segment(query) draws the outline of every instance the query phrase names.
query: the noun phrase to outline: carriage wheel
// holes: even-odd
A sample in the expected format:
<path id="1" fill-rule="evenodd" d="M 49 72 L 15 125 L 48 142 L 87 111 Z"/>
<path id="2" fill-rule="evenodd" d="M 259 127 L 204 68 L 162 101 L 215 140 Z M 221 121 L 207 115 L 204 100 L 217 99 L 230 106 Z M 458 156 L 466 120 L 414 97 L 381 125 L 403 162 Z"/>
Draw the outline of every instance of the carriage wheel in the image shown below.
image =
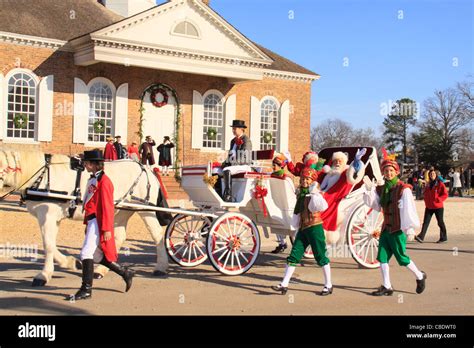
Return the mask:
<path id="1" fill-rule="evenodd" d="M 354 211 L 348 223 L 346 239 L 352 256 L 357 263 L 366 268 L 375 268 L 379 267 L 379 263 L 377 257 L 379 241 L 383 220 L 383 213 L 370 208 L 364 204 L 360 204 Z"/>
<path id="2" fill-rule="evenodd" d="M 260 249 L 260 238 L 258 230 L 254 223 L 245 215 L 238 213 L 226 213 L 218 218 L 211 226 L 207 242 L 207 247 L 209 258 L 213 267 L 218 271 L 227 275 L 239 275 L 244 273 L 252 267 L 258 256 Z"/>
<path id="3" fill-rule="evenodd" d="M 208 217 L 190 216 L 178 214 L 167 227 L 165 237 L 165 243 L 168 254 L 174 262 L 184 267 L 194 267 L 201 264 L 207 260 L 206 239 L 212 222 Z"/>

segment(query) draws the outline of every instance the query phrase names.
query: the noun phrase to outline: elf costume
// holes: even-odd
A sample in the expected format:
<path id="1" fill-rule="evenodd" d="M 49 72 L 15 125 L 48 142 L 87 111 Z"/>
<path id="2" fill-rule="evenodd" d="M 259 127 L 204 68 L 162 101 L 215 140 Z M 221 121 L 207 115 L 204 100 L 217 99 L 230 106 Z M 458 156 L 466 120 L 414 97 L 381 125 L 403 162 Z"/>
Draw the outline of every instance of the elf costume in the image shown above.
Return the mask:
<path id="1" fill-rule="evenodd" d="M 375 296 L 389 296 L 393 294 L 393 289 L 390 281 L 389 272 L 389 261 L 393 254 L 400 266 L 405 266 L 415 274 L 417 284 L 416 293 L 421 294 L 425 288 L 426 273 L 419 270 L 406 253 L 406 246 L 407 236 L 414 236 L 415 232 L 414 229 L 419 227 L 420 223 L 417 214 L 411 186 L 402 182 L 398 177 L 400 171 L 398 163 L 384 151 L 384 158 L 381 165 L 382 172 L 384 173 L 385 181 L 384 185 L 375 187 L 366 181 L 364 196 L 364 202 L 371 208 L 378 211 L 383 211 L 384 218 L 381 235 L 379 241 L 379 248 L 377 258 L 381 265 L 381 269 L 383 282 L 382 286 L 372 293 Z M 396 171 L 396 176 L 389 180 L 384 170 L 390 166 Z"/>
<path id="2" fill-rule="evenodd" d="M 283 281 L 277 286 L 272 286 L 272 289 L 286 295 L 289 282 L 297 264 L 299 264 L 308 245 L 310 245 L 316 261 L 323 269 L 325 281 L 324 287 L 320 295 L 325 296 L 331 294 L 333 291 L 331 280 L 330 261 L 327 256 L 326 244 L 324 232 L 322 225 L 321 212 L 327 209 L 328 205 L 315 184 L 308 187 L 304 185 L 304 179 L 310 179 L 311 184 L 315 182 L 318 174 L 316 170 L 309 168 L 304 168 L 300 174 L 302 183 L 298 193 L 298 197 L 294 212 L 299 221 L 299 228 L 290 255 L 287 259 L 287 264 Z"/>

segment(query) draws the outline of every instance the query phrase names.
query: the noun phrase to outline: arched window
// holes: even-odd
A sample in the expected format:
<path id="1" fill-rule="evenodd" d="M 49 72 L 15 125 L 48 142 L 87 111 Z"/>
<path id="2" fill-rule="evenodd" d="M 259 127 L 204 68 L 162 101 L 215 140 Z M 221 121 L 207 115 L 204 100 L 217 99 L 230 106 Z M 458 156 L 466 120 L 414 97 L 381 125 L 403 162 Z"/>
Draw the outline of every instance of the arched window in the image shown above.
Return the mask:
<path id="1" fill-rule="evenodd" d="M 114 92 L 106 81 L 99 80 L 91 84 L 89 90 L 89 107 L 88 130 L 88 142 L 105 142 L 106 138 L 113 135 L 113 114 Z"/>
<path id="2" fill-rule="evenodd" d="M 199 32 L 196 26 L 189 21 L 186 20 L 179 23 L 175 26 L 172 32 L 174 34 L 192 37 L 197 38 L 199 37 Z"/>
<path id="3" fill-rule="evenodd" d="M 277 150 L 278 136 L 278 131 L 279 127 L 278 123 L 279 117 L 279 107 L 277 103 L 274 99 L 269 98 L 265 98 L 261 103 L 261 111 L 260 134 L 260 149 L 264 150 L 269 149 L 273 149 Z"/>
<path id="4" fill-rule="evenodd" d="M 214 148 L 221 149 L 223 145 L 224 129 L 223 127 L 224 123 L 224 107 L 222 99 L 219 95 L 214 93 L 207 95 L 204 99 L 203 135 L 203 147 L 210 148 Z"/>
<path id="5" fill-rule="evenodd" d="M 32 76 L 34 75 L 24 71 L 15 72 L 8 80 L 7 125 L 7 137 L 11 138 L 30 139 L 34 140 L 36 136 L 37 120 L 37 80 Z"/>

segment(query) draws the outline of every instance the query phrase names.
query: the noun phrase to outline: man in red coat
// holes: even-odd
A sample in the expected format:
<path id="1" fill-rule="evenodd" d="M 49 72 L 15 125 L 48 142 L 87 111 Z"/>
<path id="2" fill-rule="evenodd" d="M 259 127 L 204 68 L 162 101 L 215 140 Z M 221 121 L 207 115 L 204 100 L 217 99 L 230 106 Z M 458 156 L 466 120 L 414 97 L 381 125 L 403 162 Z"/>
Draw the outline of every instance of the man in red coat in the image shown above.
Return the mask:
<path id="1" fill-rule="evenodd" d="M 85 151 L 83 160 L 85 169 L 92 174 L 88 182 L 83 202 L 84 222 L 87 225 L 85 239 L 80 255 L 82 262 L 83 277 L 82 278 L 82 286 L 76 294 L 70 297 L 75 300 L 91 298 L 94 273 L 94 261 L 100 263 L 121 276 L 126 283 L 126 292 L 131 288 L 134 272 L 120 265 L 117 261 L 117 254 L 114 236 L 114 187 L 111 181 L 103 171 L 104 165 L 104 159 L 101 150 L 94 150 L 92 151 Z"/>
<path id="2" fill-rule="evenodd" d="M 340 201 L 348 195 L 354 185 L 361 181 L 365 172 L 365 167 L 362 162 L 361 159 L 366 152 L 365 148 L 358 150 L 351 166 L 347 165 L 348 159 L 347 155 L 342 152 L 335 152 L 332 157 L 331 162 L 331 169 L 326 173 L 319 176 L 318 179 L 321 189 L 324 193 L 324 197 L 328 204 L 328 209 L 321 213 L 321 217 L 323 221 L 324 230 L 328 231 L 326 238 L 331 243 L 335 243 L 339 240 L 340 234 L 338 230 L 338 208 Z"/>

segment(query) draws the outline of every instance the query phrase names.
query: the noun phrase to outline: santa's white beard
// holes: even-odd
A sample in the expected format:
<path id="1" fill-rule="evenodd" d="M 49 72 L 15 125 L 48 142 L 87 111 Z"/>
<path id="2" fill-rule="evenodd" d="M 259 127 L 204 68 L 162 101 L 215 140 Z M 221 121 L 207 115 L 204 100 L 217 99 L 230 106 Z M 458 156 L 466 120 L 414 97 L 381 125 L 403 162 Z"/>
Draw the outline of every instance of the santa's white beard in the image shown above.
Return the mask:
<path id="1" fill-rule="evenodd" d="M 329 190 L 339 179 L 341 175 L 345 168 L 345 166 L 341 166 L 339 167 L 331 167 L 331 169 L 325 176 L 322 182 L 321 186 L 321 190 L 325 192 Z"/>

